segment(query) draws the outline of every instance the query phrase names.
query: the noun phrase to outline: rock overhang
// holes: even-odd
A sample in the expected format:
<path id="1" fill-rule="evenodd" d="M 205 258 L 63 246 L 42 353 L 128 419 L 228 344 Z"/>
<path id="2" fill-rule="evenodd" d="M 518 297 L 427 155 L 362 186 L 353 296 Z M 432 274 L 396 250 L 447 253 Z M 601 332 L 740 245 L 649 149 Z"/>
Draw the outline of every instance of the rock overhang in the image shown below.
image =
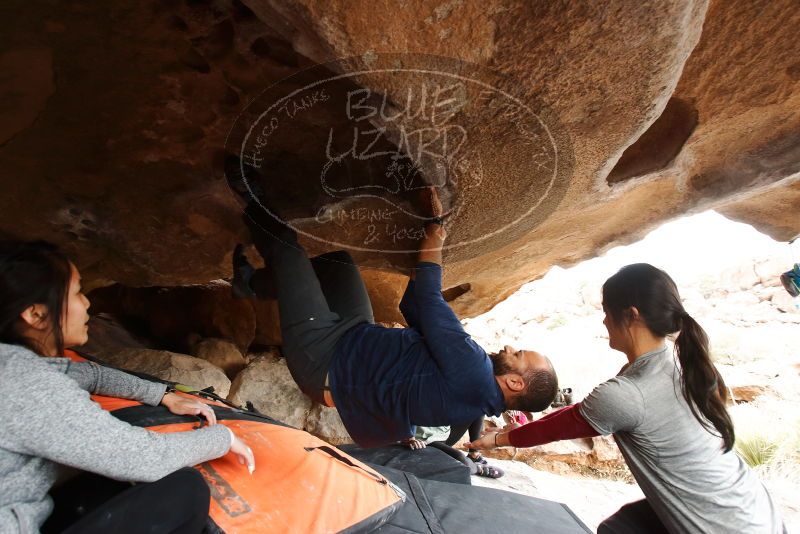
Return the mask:
<path id="1" fill-rule="evenodd" d="M 490 233 L 491 240 L 446 251 L 445 284 L 453 306 L 462 316 L 480 313 L 555 264 L 566 265 L 635 239 L 660 222 L 691 211 L 712 207 L 785 239 L 800 232 L 797 214 L 800 132 L 800 48 L 791 28 L 798 26 L 798 14 L 791 1 L 740 4 L 672 1 L 658 8 L 616 2 L 605 6 L 533 5 L 525 2 L 408 3 L 381 12 L 370 3 L 250 0 L 206 2 L 19 7 L 19 18 L 2 32 L 5 94 L 15 94 L 18 111 L 4 119 L 0 149 L 6 205 L 0 223 L 3 234 L 24 238 L 43 237 L 59 243 L 75 258 L 90 285 L 179 286 L 228 277 L 231 245 L 248 237 L 239 219 L 240 207 L 224 181 L 224 162 L 231 152 L 225 143 L 238 116 L 266 89 L 318 64 L 339 61 L 329 72 L 349 78 L 346 90 L 368 92 L 379 108 L 385 96 L 397 112 L 412 79 L 432 86 L 433 76 L 390 77 L 377 72 L 384 58 L 426 56 L 476 66 L 481 82 L 514 95 L 551 127 L 572 157 L 552 207 L 497 235 L 491 233 L 530 208 L 530 191 L 542 191 L 524 134 L 488 105 L 461 109 L 471 171 L 483 162 L 482 186 L 466 191 L 436 173 L 436 161 L 420 158 L 398 171 L 401 184 L 410 169 L 420 170 L 420 183 L 441 185 L 458 212 L 452 221 L 451 237 L 459 242 Z M 349 236 L 350 243 L 370 237 L 358 209 L 378 218 L 390 195 L 330 201 L 317 192 L 327 130 L 352 134 L 351 123 L 317 113 L 281 138 L 269 160 L 287 217 L 313 237 L 303 241 L 316 253 Z M 404 279 L 402 272 L 413 262 L 413 231 L 385 234 L 379 251 L 357 251 L 377 309 L 390 320 Z M 333 168 L 332 191 L 346 189 L 371 172 L 383 180 L 388 164 L 359 167 L 342 159 Z M 384 118 L 356 122 L 382 131 L 387 153 L 424 124 L 403 130 Z M 393 199 L 408 218 L 391 221 L 399 227 L 420 223 L 421 207 L 411 189 Z M 342 136 L 341 155 L 353 139 Z M 376 105 L 365 98 L 363 114 Z"/>

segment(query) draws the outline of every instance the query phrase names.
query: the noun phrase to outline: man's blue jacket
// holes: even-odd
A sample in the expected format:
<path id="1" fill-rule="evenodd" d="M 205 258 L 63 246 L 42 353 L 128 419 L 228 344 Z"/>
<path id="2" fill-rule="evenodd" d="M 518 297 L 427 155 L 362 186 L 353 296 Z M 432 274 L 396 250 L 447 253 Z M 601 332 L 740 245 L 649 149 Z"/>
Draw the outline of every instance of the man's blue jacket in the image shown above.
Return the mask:
<path id="1" fill-rule="evenodd" d="M 494 377 L 492 364 L 485 351 L 471 339 L 441 294 L 441 265 L 421 261 L 417 266 L 416 281 L 410 280 L 399 307 L 409 328 L 388 328 L 366 322 L 349 330 L 337 344 L 329 372 L 331 393 L 341 418 L 352 438 L 361 446 L 370 447 L 392 443 L 411 437 L 415 426 L 443 426 L 469 423 L 484 415 L 499 415 L 505 408 L 502 393 Z"/>

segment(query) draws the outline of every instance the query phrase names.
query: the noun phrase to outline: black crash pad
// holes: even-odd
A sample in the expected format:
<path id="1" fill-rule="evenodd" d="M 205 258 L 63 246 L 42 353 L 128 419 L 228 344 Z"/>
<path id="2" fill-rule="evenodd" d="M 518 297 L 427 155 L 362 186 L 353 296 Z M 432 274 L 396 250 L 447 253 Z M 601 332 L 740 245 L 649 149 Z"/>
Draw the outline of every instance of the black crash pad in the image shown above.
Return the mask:
<path id="1" fill-rule="evenodd" d="M 588 527 L 564 504 L 495 489 L 470 486 L 420 478 L 410 473 L 374 464 L 373 468 L 382 473 L 406 493 L 406 501 L 386 523 L 373 532 L 380 534 L 433 534 L 485 532 L 505 534 L 529 533 L 546 534 L 592 534 Z"/>
<path id="2" fill-rule="evenodd" d="M 360 461 L 374 465 L 383 466 L 411 473 L 420 478 L 460 484 L 470 485 L 470 472 L 467 466 L 433 445 L 420 450 L 412 450 L 400 445 L 394 445 L 372 448 L 362 448 L 356 445 L 341 445 L 340 449 Z"/>

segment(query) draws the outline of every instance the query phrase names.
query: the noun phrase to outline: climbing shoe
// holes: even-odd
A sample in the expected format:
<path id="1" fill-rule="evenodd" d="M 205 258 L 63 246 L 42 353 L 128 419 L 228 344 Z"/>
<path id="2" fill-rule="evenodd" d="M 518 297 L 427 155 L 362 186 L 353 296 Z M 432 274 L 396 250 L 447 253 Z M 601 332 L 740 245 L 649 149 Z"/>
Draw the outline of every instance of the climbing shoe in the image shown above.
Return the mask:
<path id="1" fill-rule="evenodd" d="M 474 453 L 470 452 L 467 457 L 476 464 L 478 464 L 487 465 L 488 463 L 486 459 L 479 453 Z"/>
<path id="2" fill-rule="evenodd" d="M 497 479 L 505 475 L 502 469 L 492 466 L 481 464 L 476 464 L 477 472 L 476 470 L 475 475 L 485 477 Z"/>

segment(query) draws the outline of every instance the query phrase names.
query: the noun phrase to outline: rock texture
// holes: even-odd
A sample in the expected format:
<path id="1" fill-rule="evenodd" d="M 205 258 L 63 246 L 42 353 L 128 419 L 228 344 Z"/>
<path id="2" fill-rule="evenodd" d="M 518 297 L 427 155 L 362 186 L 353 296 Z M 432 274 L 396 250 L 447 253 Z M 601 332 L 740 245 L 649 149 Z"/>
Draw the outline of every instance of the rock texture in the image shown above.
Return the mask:
<path id="1" fill-rule="evenodd" d="M 89 341 L 78 349 L 91 355 L 101 351 L 125 348 L 143 348 L 152 349 L 157 348 L 157 342 L 140 335 L 133 334 L 131 325 L 123 325 L 118 318 L 106 313 L 96 313 L 91 316 L 89 322 Z"/>
<path id="2" fill-rule="evenodd" d="M 214 392 L 223 397 L 228 395 L 231 385 L 230 381 L 221 369 L 204 360 L 190 356 L 161 350 L 139 349 L 114 349 L 100 352 L 97 356 L 100 360 L 124 369 L 146 373 L 161 379 L 175 382 L 201 389 L 213 386 Z"/>
<path id="3" fill-rule="evenodd" d="M 353 442 L 340 418 L 336 409 L 316 404 L 315 404 L 306 421 L 305 430 L 334 445 L 348 444 Z"/>
<path id="4" fill-rule="evenodd" d="M 0 94 L 4 103 L 0 121 L 0 180 L 4 193 L 0 234 L 25 238 L 44 237 L 62 245 L 81 268 L 86 285 L 169 286 L 200 284 L 229 276 L 232 244 L 247 239 L 236 201 L 223 180 L 227 136 L 239 113 L 266 88 L 314 62 L 350 57 L 332 68 L 331 74 L 373 69 L 332 86 L 331 92 L 364 89 L 387 95 L 393 110 L 402 107 L 405 81 L 374 69 L 422 53 L 452 67 L 454 57 L 489 87 L 511 93 L 545 124 L 551 136 L 542 157 L 555 169 L 551 182 L 543 179 L 542 163 L 523 140 L 536 120 L 511 122 L 503 109 L 469 100 L 464 92 L 453 97 L 465 111 L 456 117 L 469 135 L 451 169 L 441 170 L 430 159 L 419 158 L 411 178 L 440 185 L 454 214 L 449 235 L 456 246 L 447 252 L 445 281 L 454 309 L 464 316 L 482 312 L 555 264 L 568 265 L 637 238 L 657 224 L 691 211 L 714 208 L 785 239 L 799 232 L 800 132 L 800 11 L 793 0 L 741 2 L 671 0 L 654 4 L 617 0 L 594 5 L 513 0 L 374 3 L 363 0 L 229 0 L 179 2 L 51 3 L 10 1 L 0 22 Z M 278 189 L 277 204 L 295 226 L 308 232 L 303 241 L 318 253 L 340 238 L 356 239 L 370 233 L 368 224 L 322 224 L 309 215 L 346 209 L 350 200 L 321 198 L 306 186 L 319 176 L 320 153 L 313 145 L 348 127 L 323 111 L 305 114 L 265 152 L 264 178 Z M 383 232 L 376 243 L 382 252 L 358 251 L 381 320 L 394 320 L 406 268 L 418 233 Z M 384 176 L 376 162 L 340 170 L 345 182 Z M 410 193 L 394 200 L 409 211 L 401 221 L 418 221 L 420 202 Z M 400 140 L 398 128 L 389 127 L 379 145 L 393 148 Z M 231 334 L 240 349 L 257 334 Z M 363 205 L 377 210 L 385 201 L 381 193 Z M 259 337 L 274 342 L 274 330 L 259 329 Z M 426 82 L 426 76 L 409 75 L 405 82 Z M 409 150 L 424 144 L 422 138 L 408 143 Z M 300 75 L 286 86 L 307 83 Z M 420 125 L 418 116 L 405 126 Z"/>
<path id="5" fill-rule="evenodd" d="M 776 392 L 771 388 L 767 386 L 761 386 L 756 385 L 752 386 L 739 386 L 731 388 L 732 401 L 736 403 L 750 403 L 757 399 L 759 396 L 766 395 L 776 396 Z"/>
<path id="6" fill-rule="evenodd" d="M 213 338 L 207 338 L 199 341 L 193 345 L 191 352 L 192 356 L 205 360 L 223 370 L 229 379 L 234 379 L 238 373 L 246 367 L 247 361 L 238 348 L 232 343 L 225 340 Z"/>
<path id="7" fill-rule="evenodd" d="M 532 466 L 553 472 L 563 474 L 578 472 L 583 470 L 587 472 L 596 471 L 624 473 L 628 470 L 623 457 L 611 436 L 600 437 L 576 440 L 567 440 L 529 448 L 515 448 L 511 447 L 487 451 L 486 455 L 493 458 L 506 459 L 511 459 L 524 462 Z"/>
<path id="8" fill-rule="evenodd" d="M 233 382 L 228 399 L 238 405 L 245 405 L 250 401 L 256 410 L 285 423 L 298 428 L 303 428 L 312 406 L 312 401 L 301 392 L 293 380 L 284 362 L 271 355 L 266 355 L 252 360 L 245 370 L 240 373 Z"/>
<path id="9" fill-rule="evenodd" d="M 110 312 L 118 316 L 137 321 L 167 347 L 180 352 L 189 352 L 196 336 L 220 338 L 230 341 L 244 354 L 256 336 L 256 316 L 252 301 L 233 299 L 230 284 L 224 281 L 213 281 L 207 284 L 170 288 L 132 288 L 116 285 L 94 291 L 90 295 L 94 312 Z"/>
<path id="10" fill-rule="evenodd" d="M 793 191 L 798 181 L 798 100 L 800 93 L 797 74 L 799 45 L 790 28 L 800 20 L 791 2 L 736 4 L 722 2 L 674 3 L 657 8 L 628 3 L 605 5 L 602 11 L 575 5 L 547 5 L 510 2 L 482 4 L 455 2 L 398 8 L 391 18 L 376 25 L 374 17 L 364 17 L 365 3 L 251 0 L 248 4 L 263 18 L 277 14 L 291 21 L 286 33 L 298 50 L 317 60 L 346 56 L 360 57 L 365 65 L 378 53 L 425 51 L 464 58 L 488 65 L 520 83 L 529 97 L 544 101 L 569 135 L 575 163 L 568 190 L 554 213 L 519 240 L 505 234 L 506 246 L 471 258 L 450 254 L 446 286 L 469 284 L 471 289 L 452 302 L 465 315 L 480 312 L 553 264 L 568 264 L 609 247 L 630 241 L 662 221 L 689 211 L 713 207 L 755 223 L 782 238 L 798 231 L 796 194 L 782 195 L 782 191 Z M 525 206 L 500 201 L 499 192 L 508 188 L 501 175 L 488 175 L 478 202 L 461 213 L 454 226 L 486 227 L 494 209 L 518 210 Z"/>
<path id="11" fill-rule="evenodd" d="M 284 360 L 278 357 L 278 353 L 274 351 L 255 356 L 244 371 L 240 372 L 233 382 L 228 400 L 239 405 L 244 405 L 249 402 L 260 412 L 297 428 L 303 429 L 333 444 L 352 443 L 335 409 L 322 406 L 314 403 L 300 391 L 290 374 Z"/>

